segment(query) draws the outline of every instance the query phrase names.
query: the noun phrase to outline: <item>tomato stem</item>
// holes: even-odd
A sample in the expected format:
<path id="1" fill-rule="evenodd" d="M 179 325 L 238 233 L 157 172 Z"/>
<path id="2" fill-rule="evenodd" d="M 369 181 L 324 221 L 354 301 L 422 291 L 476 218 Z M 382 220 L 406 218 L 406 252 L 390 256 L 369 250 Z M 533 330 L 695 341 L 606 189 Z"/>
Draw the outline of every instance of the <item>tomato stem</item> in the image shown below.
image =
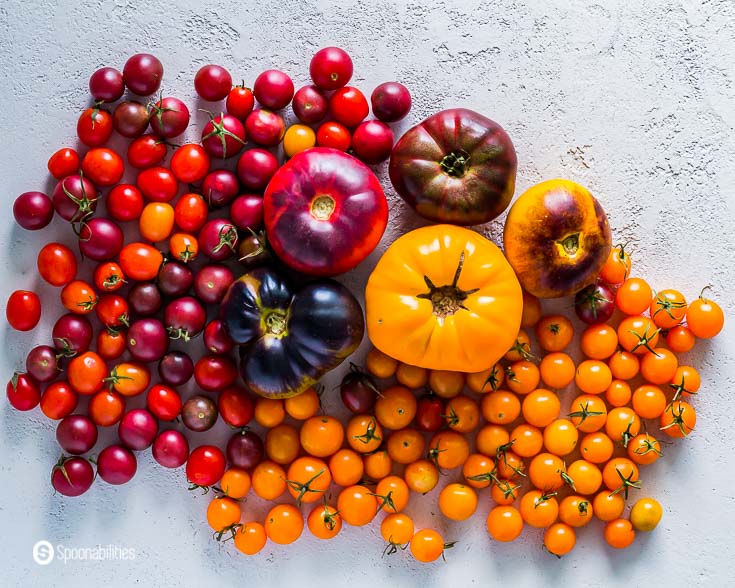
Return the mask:
<path id="1" fill-rule="evenodd" d="M 454 314 L 461 309 L 470 310 L 464 305 L 464 301 L 472 294 L 478 291 L 479 287 L 468 291 L 460 289 L 457 285 L 463 267 L 465 256 L 464 250 L 460 256 L 459 262 L 453 280 L 451 284 L 438 287 L 434 285 L 431 279 L 425 275 L 424 280 L 429 290 L 427 293 L 419 294 L 415 297 L 429 300 L 432 304 L 434 314 L 441 319 L 443 319 Z"/>
<path id="2" fill-rule="evenodd" d="M 450 176 L 459 178 L 463 177 L 469 168 L 470 158 L 470 154 L 461 149 L 455 152 L 452 152 L 444 156 L 440 162 L 440 166 L 443 171 Z"/>

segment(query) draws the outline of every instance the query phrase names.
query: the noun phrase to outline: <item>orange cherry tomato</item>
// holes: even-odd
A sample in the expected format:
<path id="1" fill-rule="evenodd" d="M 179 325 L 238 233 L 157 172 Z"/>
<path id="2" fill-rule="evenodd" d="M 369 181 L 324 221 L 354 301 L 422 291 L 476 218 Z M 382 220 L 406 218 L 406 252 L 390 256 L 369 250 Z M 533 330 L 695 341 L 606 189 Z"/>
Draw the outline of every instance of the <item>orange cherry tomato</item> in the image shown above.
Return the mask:
<path id="1" fill-rule="evenodd" d="M 574 379 L 576 371 L 576 367 L 571 357 L 565 353 L 561 352 L 552 352 L 544 356 L 539 365 L 540 376 L 545 385 L 553 389 L 562 389 L 569 385 Z"/>
<path id="2" fill-rule="evenodd" d="M 554 523 L 546 529 L 544 536 L 544 545 L 549 552 L 559 557 L 563 556 L 572 551 L 576 543 L 576 534 L 574 530 L 570 525 L 563 523 Z"/>
<path id="3" fill-rule="evenodd" d="M 162 241 L 169 238 L 173 230 L 174 224 L 174 210 L 172 206 L 165 202 L 150 202 L 144 207 L 139 220 L 139 231 L 142 237 L 147 240 L 153 242 Z"/>
<path id="4" fill-rule="evenodd" d="M 612 459 L 605 464 L 602 471 L 602 480 L 605 486 L 611 491 L 615 493 L 622 493 L 624 498 L 627 498 L 629 488 L 632 487 L 638 488 L 639 472 L 637 465 L 631 460 L 626 457 L 618 457 Z"/>
<path id="5" fill-rule="evenodd" d="M 265 452 L 269 459 L 281 465 L 286 465 L 291 463 L 298 457 L 301 446 L 299 432 L 295 427 L 285 423 L 281 423 L 267 431 L 264 444 L 265 448 Z"/>
<path id="6" fill-rule="evenodd" d="M 535 327 L 535 331 L 538 343 L 543 350 L 550 352 L 556 352 L 563 351 L 569 344 L 572 340 L 574 333 L 574 329 L 570 320 L 562 315 L 547 315 L 539 320 Z"/>
<path id="7" fill-rule="evenodd" d="M 649 312 L 651 317 L 656 325 L 664 329 L 669 329 L 676 326 L 684 319 L 687 309 L 687 304 L 685 298 L 681 292 L 673 289 L 665 289 L 656 293 L 650 303 Z"/>
<path id="8" fill-rule="evenodd" d="M 514 428 L 508 438 L 514 442 L 513 447 L 514 451 L 521 457 L 532 457 L 538 454 L 541 450 L 543 446 L 543 434 L 541 430 L 529 424 L 523 423 Z"/>
<path id="9" fill-rule="evenodd" d="M 429 371 L 428 369 L 400 362 L 396 370 L 395 376 L 399 384 L 400 384 L 414 390 L 421 388 L 427 385 L 429 376 Z"/>
<path id="10" fill-rule="evenodd" d="M 557 499 L 553 496 L 540 490 L 534 489 L 525 493 L 521 498 L 519 506 L 520 513 L 525 523 L 537 528 L 546 528 L 557 520 L 559 508 Z"/>
<path id="11" fill-rule="evenodd" d="M 98 297 L 91 285 L 81 280 L 73 280 L 65 285 L 62 289 L 61 294 L 61 301 L 64 307 L 70 312 L 77 314 L 89 314 L 94 308 L 98 301 Z"/>
<path id="12" fill-rule="evenodd" d="M 509 505 L 513 504 L 520 494 L 521 484 L 515 484 L 512 480 L 498 479 L 491 487 L 491 497 L 494 502 L 499 505 Z"/>
<path id="13" fill-rule="evenodd" d="M 536 488 L 548 491 L 552 491 L 562 487 L 565 482 L 561 474 L 565 472 L 565 468 L 563 460 L 559 457 L 550 453 L 540 453 L 533 458 L 530 463 L 528 469 L 528 476 L 530 481 Z"/>
<path id="14" fill-rule="evenodd" d="M 662 455 L 660 442 L 654 437 L 646 433 L 642 433 L 632 438 L 627 447 L 627 455 L 633 462 L 639 465 L 648 465 L 654 462 Z"/>
<path id="15" fill-rule="evenodd" d="M 618 350 L 613 355 L 608 358 L 608 364 L 613 378 L 620 380 L 629 380 L 635 377 L 639 373 L 640 362 L 637 355 L 625 350 Z"/>
<path id="16" fill-rule="evenodd" d="M 137 396 L 146 390 L 150 383 L 150 371 L 145 365 L 131 362 L 125 362 L 117 364 L 110 372 L 109 376 L 105 379 L 114 390 L 127 397 Z"/>
<path id="17" fill-rule="evenodd" d="M 482 427 L 477 433 L 475 441 L 478 452 L 488 455 L 495 455 L 499 448 L 508 444 L 510 440 L 510 436 L 507 430 L 502 426 L 493 424 L 489 424 Z"/>
<path id="18" fill-rule="evenodd" d="M 370 453 L 378 448 L 381 444 L 384 438 L 384 434 L 380 425 L 373 416 L 365 414 L 361 415 L 356 415 L 350 419 L 346 428 L 346 436 L 348 445 L 355 451 L 361 453 Z M 337 446 L 334 450 L 326 455 L 336 452 L 339 447 Z M 334 448 L 333 443 L 328 449 Z"/>
<path id="19" fill-rule="evenodd" d="M 369 373 L 376 377 L 384 379 L 390 378 L 396 373 L 398 365 L 398 361 L 394 359 L 374 347 L 368 353 L 365 360 L 366 367 Z"/>
<path id="20" fill-rule="evenodd" d="M 232 499 L 239 500 L 244 498 L 248 493 L 251 487 L 251 477 L 247 471 L 236 468 L 228 468 L 219 482 L 219 486 L 224 494 Z"/>
<path id="21" fill-rule="evenodd" d="M 383 520 L 381 524 L 381 534 L 383 538 L 387 543 L 395 545 L 403 546 L 409 543 L 414 534 L 414 525 L 413 521 L 408 515 L 401 513 L 387 515 Z"/>
<path id="22" fill-rule="evenodd" d="M 674 376 L 668 386 L 674 391 L 674 400 L 681 398 L 686 398 L 697 393 L 701 385 L 701 379 L 699 373 L 694 367 L 685 365 L 677 368 Z"/>
<path id="23" fill-rule="evenodd" d="M 451 483 L 444 487 L 440 493 L 439 498 L 439 507 L 444 516 L 452 520 L 460 521 L 465 520 L 472 516 L 477 508 L 478 500 L 477 495 L 471 486 L 458 483 Z"/>
<path id="24" fill-rule="evenodd" d="M 696 338 L 692 331 L 687 326 L 681 325 L 677 325 L 669 330 L 666 336 L 665 340 L 667 347 L 676 353 L 685 353 L 693 349 L 696 342 Z"/>
<path id="25" fill-rule="evenodd" d="M 290 158 L 300 152 L 313 147 L 316 143 L 316 132 L 310 127 L 303 124 L 293 124 L 287 128 L 282 140 L 285 155 Z"/>
<path id="26" fill-rule="evenodd" d="M 611 285 L 617 285 L 623 283 L 628 276 L 631 268 L 631 258 L 625 250 L 624 245 L 619 245 L 612 248 L 608 258 L 603 266 L 600 275 L 600 279 L 604 282 Z"/>
<path id="27" fill-rule="evenodd" d="M 177 232 L 172 234 L 169 240 L 169 251 L 174 259 L 187 263 L 196 259 L 199 252 L 199 244 L 197 238 L 189 233 Z"/>
<path id="28" fill-rule="evenodd" d="M 667 405 L 667 400 L 665 394 L 658 386 L 647 384 L 638 387 L 632 394 L 632 408 L 640 418 L 647 419 L 652 419 L 660 417 Z"/>
<path id="29" fill-rule="evenodd" d="M 294 506 L 289 504 L 280 504 L 273 507 L 266 516 L 264 528 L 268 538 L 275 543 L 280 544 L 288 544 L 292 543 L 298 539 L 303 531 L 304 523 L 303 516 L 300 510 Z"/>
<path id="30" fill-rule="evenodd" d="M 554 392 L 542 388 L 538 388 L 524 397 L 522 404 L 522 413 L 525 420 L 528 424 L 541 428 L 547 426 L 559 416 L 561 405 L 559 398 Z"/>
<path id="31" fill-rule="evenodd" d="M 211 528 L 218 533 L 232 527 L 239 522 L 241 515 L 241 509 L 239 503 L 231 498 L 227 497 L 215 497 L 209 504 L 207 510 L 207 520 Z"/>
<path id="32" fill-rule="evenodd" d="M 374 408 L 374 413 L 379 424 L 386 428 L 394 430 L 402 429 L 410 424 L 413 420 L 416 414 L 417 408 L 417 401 L 415 396 L 409 388 L 402 386 L 391 386 L 383 391 L 376 401 Z"/>
<path id="33" fill-rule="evenodd" d="M 374 494 L 378 501 L 378 511 L 383 510 L 389 513 L 397 513 L 403 510 L 408 503 L 410 496 L 410 490 L 403 478 L 395 475 L 391 475 L 382 479 L 377 483 Z"/>
<path id="34" fill-rule="evenodd" d="M 704 288 L 699 297 L 690 303 L 687 309 L 686 316 L 687 325 L 693 334 L 699 338 L 711 338 L 717 335 L 722 329 L 724 325 L 724 314 L 721 307 L 714 301 L 704 298 L 704 291 L 708 288 Z"/>
<path id="35" fill-rule="evenodd" d="M 615 328 L 607 324 L 597 324 L 588 326 L 582 333 L 580 345 L 583 353 L 590 359 L 602 360 L 607 359 L 613 355 L 617 349 L 618 345 L 618 336 Z"/>
<path id="36" fill-rule="evenodd" d="M 526 360 L 521 360 L 513 363 L 506 368 L 506 386 L 514 393 L 523 395 L 529 393 L 537 388 L 540 381 L 540 372 L 538 367 L 533 362 Z"/>
<path id="37" fill-rule="evenodd" d="M 653 353 L 647 353 L 641 358 L 640 373 L 644 379 L 653 384 L 662 384 L 669 383 L 675 376 L 678 365 L 677 357 L 672 352 L 665 348 L 661 347 L 653 348 Z"/>
<path id="38" fill-rule="evenodd" d="M 511 362 L 519 361 L 523 359 L 531 359 L 532 357 L 530 343 L 530 338 L 528 334 L 524 329 L 520 329 L 513 345 L 504 355 L 504 359 Z"/>
<path id="39" fill-rule="evenodd" d="M 511 450 L 503 449 L 497 453 L 497 473 L 500 478 L 511 480 L 516 478 L 519 476 L 524 475 L 525 463 L 520 456 Z"/>
<path id="40" fill-rule="evenodd" d="M 344 521 L 353 526 L 363 526 L 371 522 L 378 510 L 378 501 L 371 491 L 367 487 L 360 485 L 354 485 L 345 488 L 339 493 L 337 503 L 337 509 Z"/>
<path id="41" fill-rule="evenodd" d="M 612 547 L 619 549 L 627 548 L 632 544 L 635 538 L 635 531 L 630 521 L 625 519 L 618 518 L 608 522 L 604 531 L 604 536 L 607 543 Z"/>
<path id="42" fill-rule="evenodd" d="M 282 466 L 270 460 L 263 460 L 253 470 L 251 476 L 252 489 L 257 496 L 265 500 L 274 500 L 284 494 L 287 490 L 286 473 Z"/>
<path id="43" fill-rule="evenodd" d="M 650 318 L 638 315 L 627 317 L 620 322 L 617 331 L 620 346 L 625 350 L 638 355 L 642 355 L 653 351 L 659 339 L 660 330 L 653 322 Z"/>
<path id="44" fill-rule="evenodd" d="M 408 464 L 417 460 L 424 454 L 425 448 L 425 439 L 423 434 L 418 430 L 411 428 L 406 428 L 391 433 L 387 440 L 386 447 L 388 454 L 393 461 L 400 464 Z"/>
<path id="45" fill-rule="evenodd" d="M 241 552 L 247 555 L 253 555 L 261 551 L 267 541 L 267 536 L 264 527 L 260 523 L 254 522 L 247 522 L 240 527 L 235 534 L 234 539 L 235 547 Z"/>
<path id="46" fill-rule="evenodd" d="M 523 519 L 519 511 L 514 506 L 496 506 L 489 512 L 486 524 L 487 529 L 490 536 L 497 541 L 504 542 L 510 542 L 516 539 L 520 535 L 523 528 Z"/>
<path id="47" fill-rule="evenodd" d="M 504 390 L 497 390 L 483 396 L 480 406 L 482 416 L 489 422 L 495 424 L 509 424 L 517 419 L 521 412 L 521 403 L 518 397 L 511 392 Z"/>
<path id="48" fill-rule="evenodd" d="M 614 445 L 612 440 L 606 433 L 600 432 L 596 432 L 585 435 L 580 442 L 580 453 L 584 459 L 592 463 L 599 464 L 607 462 L 612 457 L 614 450 Z"/>
<path id="49" fill-rule="evenodd" d="M 571 403 L 569 416 L 579 432 L 588 433 L 600 430 L 605 424 L 607 417 L 607 408 L 605 403 L 599 396 L 595 395 L 584 394 L 577 397 Z"/>
<path id="50" fill-rule="evenodd" d="M 639 433 L 641 425 L 639 416 L 629 407 L 617 407 L 609 411 L 605 426 L 605 432 L 613 442 L 627 444 L 627 441 Z"/>
<path id="51" fill-rule="evenodd" d="M 255 401 L 254 408 L 254 418 L 257 423 L 266 428 L 272 428 L 282 423 L 286 416 L 284 407 L 283 400 L 279 399 L 273 399 L 260 397 Z"/>
<path id="52" fill-rule="evenodd" d="M 466 385 L 471 391 L 477 394 L 484 394 L 499 390 L 504 380 L 504 372 L 502 366 L 498 364 L 481 372 L 470 373 L 466 375 Z"/>
<path id="53" fill-rule="evenodd" d="M 107 367 L 103 359 L 95 352 L 88 351 L 80 355 L 74 356 L 69 362 L 67 366 L 67 380 L 74 391 L 82 395 L 92 395 L 104 386 L 104 379 L 107 375 Z"/>
<path id="54" fill-rule="evenodd" d="M 365 469 L 362 456 L 351 449 L 345 448 L 339 450 L 330 457 L 329 466 L 333 481 L 338 485 L 344 487 L 357 484 L 362 478 Z"/>
<path id="55" fill-rule="evenodd" d="M 541 317 L 542 310 L 540 300 L 535 296 L 523 290 L 523 306 L 521 322 L 521 328 L 529 328 L 533 327 L 537 324 Z"/>
<path id="56" fill-rule="evenodd" d="M 480 453 L 474 453 L 469 456 L 463 467 L 463 476 L 467 484 L 475 488 L 487 488 L 491 483 L 495 475 L 494 471 L 495 463 L 493 459 Z"/>
<path id="57" fill-rule="evenodd" d="M 290 464 L 287 473 L 287 482 L 288 490 L 292 497 L 296 499 L 297 506 L 306 503 L 314 502 L 322 500 L 331 482 L 331 473 L 326 463 L 320 459 L 308 456 L 298 458 Z"/>
<path id="58" fill-rule="evenodd" d="M 574 491 L 583 495 L 591 495 L 598 491 L 602 483 L 603 479 L 600 469 L 594 464 L 583 459 L 579 459 L 569 464 L 566 472 L 571 482 L 567 481 Z"/>
<path id="59" fill-rule="evenodd" d="M 604 522 L 610 521 L 616 519 L 621 516 L 625 508 L 625 502 L 623 496 L 619 494 L 611 494 L 608 490 L 604 490 L 595 495 L 592 503 L 594 515 L 600 520 Z"/>
<path id="60" fill-rule="evenodd" d="M 474 430 L 478 427 L 480 419 L 480 410 L 477 403 L 471 398 L 465 395 L 459 395 L 447 401 L 444 417 L 450 429 L 463 433 L 468 433 Z"/>
<path id="61" fill-rule="evenodd" d="M 573 451 L 577 445 L 579 434 L 577 429 L 571 421 L 567 419 L 557 419 L 548 424 L 544 429 L 544 446 L 550 453 L 561 456 L 567 455 Z"/>
<path id="62" fill-rule="evenodd" d="M 323 416 L 315 416 L 304 421 L 300 431 L 300 436 L 301 444 L 305 451 L 311 455 L 317 457 L 329 457 L 341 448 L 345 434 L 343 426 L 340 421 L 333 417 L 325 415 Z"/>
<path id="63" fill-rule="evenodd" d="M 149 281 L 155 279 L 163 262 L 163 254 L 155 248 L 149 245 L 139 242 L 135 242 L 124 246 L 119 255 L 120 264 L 126 276 L 137 281 Z"/>
<path id="64" fill-rule="evenodd" d="M 429 388 L 438 396 L 442 398 L 451 398 L 458 395 L 463 390 L 465 383 L 465 374 L 460 372 L 456 372 L 441 370 L 430 370 L 428 384 Z"/>
<path id="65" fill-rule="evenodd" d="M 617 308 L 627 315 L 640 315 L 649 308 L 653 295 L 652 290 L 646 281 L 641 278 L 628 278 L 620 286 L 616 292 L 615 303 Z"/>
<path id="66" fill-rule="evenodd" d="M 365 474 L 369 479 L 378 480 L 383 478 L 390 474 L 393 466 L 393 462 L 392 459 L 386 450 L 380 450 L 363 457 L 364 470 Z"/>
<path id="67" fill-rule="evenodd" d="M 434 489 L 438 483 L 440 474 L 438 468 L 433 462 L 426 459 L 421 459 L 407 465 L 404 471 L 404 479 L 411 490 L 418 493 L 424 494 Z"/>
<path id="68" fill-rule="evenodd" d="M 685 401 L 678 400 L 668 405 L 659 420 L 660 427 L 669 437 L 680 438 L 687 436 L 694 428 L 696 424 L 696 413 L 693 407 Z"/>
<path id="69" fill-rule="evenodd" d="M 621 407 L 628 404 L 632 395 L 632 391 L 629 384 L 625 381 L 616 379 L 612 381 L 605 394 L 605 398 L 608 404 L 613 407 Z"/>
<path id="70" fill-rule="evenodd" d="M 117 392 L 106 390 L 100 390 L 91 396 L 88 408 L 89 416 L 96 425 L 105 427 L 115 425 L 121 420 L 126 408 L 125 398 Z"/>
<path id="71" fill-rule="evenodd" d="M 306 420 L 316 415 L 321 406 L 321 402 L 319 394 L 315 388 L 311 387 L 302 393 L 284 400 L 284 409 L 289 416 L 297 420 Z"/>
<path id="72" fill-rule="evenodd" d="M 451 546 L 451 544 L 446 544 L 439 533 L 430 529 L 422 529 L 414 534 L 409 544 L 412 555 L 418 561 L 426 563 L 434 561 L 440 557 L 446 548 Z"/>
<path id="73" fill-rule="evenodd" d="M 462 466 L 469 456 L 470 451 L 469 446 L 465 436 L 455 431 L 448 430 L 436 432 L 429 443 L 429 459 L 435 463 L 441 469 L 451 469 Z"/>
<path id="74" fill-rule="evenodd" d="M 314 506 L 307 518 L 307 525 L 311 533 L 319 539 L 326 540 L 331 539 L 341 532 L 342 524 L 342 518 L 334 507 L 324 504 Z"/>
<path id="75" fill-rule="evenodd" d="M 588 524 L 592 520 L 593 514 L 593 507 L 590 499 L 577 495 L 569 495 L 562 500 L 559 506 L 559 517 L 561 521 L 572 527 L 582 527 Z"/>
<path id="76" fill-rule="evenodd" d="M 612 374 L 609 367 L 604 361 L 590 359 L 582 362 L 578 365 L 575 377 L 575 383 L 582 391 L 591 394 L 600 394 L 608 389 L 612 381 Z"/>

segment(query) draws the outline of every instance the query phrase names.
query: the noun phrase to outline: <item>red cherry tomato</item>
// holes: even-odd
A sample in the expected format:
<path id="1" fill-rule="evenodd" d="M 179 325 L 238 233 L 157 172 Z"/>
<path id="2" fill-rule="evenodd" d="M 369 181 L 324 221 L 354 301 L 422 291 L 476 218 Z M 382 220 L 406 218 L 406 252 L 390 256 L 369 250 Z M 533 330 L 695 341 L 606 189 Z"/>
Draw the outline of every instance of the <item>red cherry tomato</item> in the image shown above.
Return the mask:
<path id="1" fill-rule="evenodd" d="M 6 394 L 11 405 L 16 409 L 22 411 L 27 411 L 32 409 L 39 404 L 41 397 L 40 389 L 38 385 L 28 374 L 22 373 L 16 373 L 7 384 L 6 389 Z"/>
<path id="2" fill-rule="evenodd" d="M 145 134 L 135 139 L 129 144 L 127 152 L 127 158 L 130 165 L 139 169 L 146 169 L 160 164 L 165 158 L 167 151 L 167 147 L 164 140 L 152 134 Z"/>
<path id="3" fill-rule="evenodd" d="M 331 147 L 345 152 L 349 149 L 351 142 L 351 136 L 349 130 L 343 125 L 337 122 L 330 121 L 322 124 L 318 129 L 316 136 L 317 145 L 323 147 Z"/>
<path id="4" fill-rule="evenodd" d="M 58 150 L 49 158 L 47 166 L 50 173 L 55 179 L 60 180 L 70 175 L 78 173 L 80 166 L 80 158 L 77 152 L 71 148 L 66 147 Z"/>
<path id="5" fill-rule="evenodd" d="M 173 388 L 161 384 L 157 384 L 150 388 L 147 394 L 147 407 L 150 412 L 160 420 L 173 420 L 181 413 L 182 401 L 178 392 Z"/>
<path id="6" fill-rule="evenodd" d="M 125 274 L 134 280 L 141 281 L 145 281 L 152 280 L 157 277 L 160 268 L 163 261 L 163 257 L 162 253 L 152 246 L 143 243 L 137 242 L 126 245 L 121 251 L 119 257 L 121 266 Z"/>
<path id="7" fill-rule="evenodd" d="M 234 87 L 227 96 L 226 105 L 226 109 L 229 114 L 243 121 L 250 113 L 254 106 L 254 96 L 252 90 L 242 85 Z"/>
<path id="8" fill-rule="evenodd" d="M 250 396 L 246 390 L 238 386 L 230 386 L 220 393 L 218 399 L 218 411 L 224 421 L 229 425 L 233 427 L 240 428 L 246 426 L 252 419 L 254 415 L 254 405 Z"/>
<path id="9" fill-rule="evenodd" d="M 203 179 L 209 171 L 210 167 L 210 156 L 201 145 L 190 143 L 181 146 L 175 151 L 170 163 L 171 170 L 176 179 L 180 182 L 185 183 L 196 183 Z"/>
<path id="10" fill-rule="evenodd" d="M 169 202 L 174 199 L 178 191 L 178 181 L 170 169 L 160 166 L 145 169 L 139 173 L 136 182 L 137 186 L 147 200 L 155 202 Z"/>
<path id="11" fill-rule="evenodd" d="M 189 193 L 181 196 L 177 202 L 174 209 L 174 219 L 177 226 L 184 231 L 191 233 L 199 231 L 206 222 L 208 215 L 208 207 L 206 202 L 200 194 Z"/>
<path id="12" fill-rule="evenodd" d="M 322 90 L 335 90 L 344 86 L 350 81 L 353 73 L 353 64 L 351 58 L 343 49 L 336 47 L 327 47 L 318 51 L 312 58 L 310 64 L 310 75 L 316 86 Z"/>
<path id="13" fill-rule="evenodd" d="M 391 153 L 394 140 L 393 132 L 388 125 L 379 121 L 371 120 L 363 122 L 357 127 L 353 133 L 351 143 L 355 156 L 368 164 L 377 164 L 387 160 Z"/>
<path id="14" fill-rule="evenodd" d="M 107 261 L 99 264 L 95 269 L 93 276 L 94 287 L 103 292 L 112 292 L 120 289 L 125 282 L 125 274 L 120 266 L 117 262 Z"/>
<path id="15" fill-rule="evenodd" d="M 8 300 L 6 308 L 6 318 L 11 327 L 20 331 L 28 331 L 34 328 L 38 324 L 41 314 L 41 303 L 38 295 L 31 291 L 23 290 L 17 290 L 12 293 Z"/>
<path id="16" fill-rule="evenodd" d="M 194 449 L 189 456 L 186 466 L 186 472 L 188 481 L 199 486 L 211 486 L 219 481 L 224 473 L 226 464 L 225 456 L 221 450 L 215 446 L 208 445 L 204 445 Z"/>
<path id="17" fill-rule="evenodd" d="M 37 268 L 40 275 L 45 281 L 54 286 L 63 286 L 70 282 L 76 277 L 77 271 L 77 263 L 76 258 L 72 250 L 60 243 L 49 243 L 42 248 L 38 255 L 37 262 Z"/>
<path id="18" fill-rule="evenodd" d="M 94 148 L 87 152 L 82 161 L 82 171 L 91 182 L 97 186 L 107 187 L 118 183 L 122 177 L 124 170 L 124 164 L 122 159 L 114 150 L 107 148 Z"/>
<path id="19" fill-rule="evenodd" d="M 347 86 L 336 91 L 330 98 L 329 105 L 332 116 L 339 122 L 348 127 L 355 127 L 369 114 L 369 105 L 367 100 L 363 93 L 356 88 Z"/>
<path id="20" fill-rule="evenodd" d="M 89 147 L 97 147 L 106 143 L 109 139 L 113 130 L 112 117 L 108 112 L 95 108 L 88 108 L 80 115 L 77 125 L 77 134 L 82 143 Z"/>
<path id="21" fill-rule="evenodd" d="M 144 207 L 144 201 L 143 196 L 136 186 L 129 184 L 119 184 L 110 190 L 106 198 L 107 212 L 115 220 L 124 222 L 137 220 L 140 216 Z"/>
<path id="22" fill-rule="evenodd" d="M 78 395 L 66 381 L 57 381 L 48 385 L 41 395 L 40 402 L 41 409 L 45 416 L 53 420 L 60 420 L 72 413 L 78 405 Z"/>

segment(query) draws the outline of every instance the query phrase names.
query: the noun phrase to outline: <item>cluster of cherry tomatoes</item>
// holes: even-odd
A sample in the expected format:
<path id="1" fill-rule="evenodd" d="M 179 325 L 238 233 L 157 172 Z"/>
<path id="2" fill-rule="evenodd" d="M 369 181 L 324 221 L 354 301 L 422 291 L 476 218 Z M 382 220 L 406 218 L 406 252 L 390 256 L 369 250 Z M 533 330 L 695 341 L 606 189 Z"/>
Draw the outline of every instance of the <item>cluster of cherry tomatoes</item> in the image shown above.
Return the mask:
<path id="1" fill-rule="evenodd" d="M 172 469 L 186 464 L 191 484 L 208 486 L 220 479 L 226 463 L 248 469 L 257 461 L 262 442 L 256 433 L 242 429 L 253 417 L 253 402 L 247 390 L 237 384 L 238 372 L 233 353 L 235 346 L 215 314 L 233 279 L 270 256 L 264 246 L 262 193 L 283 159 L 315 145 L 349 151 L 367 163 L 379 163 L 389 156 L 394 136 L 387 123 L 403 119 L 411 108 L 411 95 L 401 83 L 389 82 L 377 86 L 369 97 L 375 120 L 365 120 L 371 110 L 366 96 L 350 85 L 354 64 L 345 50 L 330 46 L 315 53 L 310 62 L 311 84 L 296 90 L 290 76 L 277 69 L 258 74 L 251 89 L 242 84 L 233 86 L 231 73 L 219 65 L 205 65 L 193 78 L 198 97 L 212 104 L 208 122 L 202 125 L 200 142 L 172 145 L 191 124 L 190 110 L 182 100 L 161 92 L 164 70 L 161 61 L 149 53 L 130 56 L 121 71 L 107 66 L 93 73 L 88 84 L 94 104 L 80 114 L 76 129 L 80 145 L 60 149 L 48 159 L 48 170 L 57 183 L 51 195 L 36 191 L 20 194 L 12 207 L 16 222 L 26 230 L 42 230 L 56 217 L 68 222 L 79 250 L 56 241 L 43 245 L 37 255 L 38 273 L 47 284 L 58 289 L 65 314 L 54 323 L 48 344 L 35 347 L 27 354 L 25 367 L 7 383 L 9 403 L 23 412 L 39 406 L 46 416 L 58 422 L 56 437 L 64 454 L 52 470 L 51 483 L 59 493 L 75 497 L 87 491 L 95 477 L 93 465 L 85 456 L 96 447 L 100 427 L 117 427 L 119 442 L 104 448 L 95 457 L 98 477 L 111 484 L 127 483 L 137 473 L 136 452 L 150 447 L 157 462 Z M 7 322 L 16 330 L 31 331 L 41 319 L 41 302 L 36 292 L 21 290 L 12 293 L 6 307 Z M 191 433 L 210 430 L 219 419 L 236 429 L 224 450 L 206 445 L 190 450 L 188 437 L 179 428 L 160 425 L 179 422 Z M 114 134 L 129 140 L 125 154 L 110 145 Z M 182 397 L 181 388 L 193 379 L 200 393 Z M 290 104 L 294 115 L 282 111 Z"/>

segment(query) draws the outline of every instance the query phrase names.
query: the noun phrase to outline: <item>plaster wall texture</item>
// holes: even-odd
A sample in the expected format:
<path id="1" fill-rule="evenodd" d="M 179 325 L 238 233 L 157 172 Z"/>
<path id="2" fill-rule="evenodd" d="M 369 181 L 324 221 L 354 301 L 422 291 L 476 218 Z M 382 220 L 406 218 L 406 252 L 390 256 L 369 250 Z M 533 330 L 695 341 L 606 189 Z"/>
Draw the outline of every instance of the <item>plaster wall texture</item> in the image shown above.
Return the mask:
<path id="1" fill-rule="evenodd" d="M 310 0 L 254 3 L 225 0 L 164 2 L 3 0 L 0 4 L 0 126 L 5 137 L 0 166 L 4 220 L 0 225 L 0 301 L 17 288 L 40 288 L 47 309 L 41 326 L 27 335 L 2 330 L 0 372 L 9 377 L 32 344 L 43 342 L 60 307 L 55 294 L 40 284 L 34 265 L 40 237 L 13 226 L 10 210 L 15 195 L 27 190 L 52 190 L 46 174 L 46 158 L 61 145 L 74 144 L 77 114 L 88 104 L 88 74 L 101 65 L 121 66 L 131 53 L 150 50 L 165 62 L 165 91 L 196 105 L 192 76 L 203 63 L 219 62 L 250 84 L 261 70 L 278 66 L 293 75 L 297 86 L 308 82 L 308 60 L 319 47 L 335 44 L 346 48 L 355 60 L 355 84 L 368 92 L 381 81 L 397 79 L 412 89 L 415 108 L 396 132 L 445 107 L 471 107 L 502 123 L 514 141 L 519 159 L 517 194 L 544 178 L 567 177 L 588 186 L 608 212 L 616 242 L 631 242 L 636 272 L 657 288 L 676 287 L 692 298 L 708 283 L 732 320 L 735 308 L 731 294 L 735 275 L 735 134 L 735 4 L 730 0 L 620 0 L 411 2 Z M 0 554 L 3 586 L 186 585 L 410 585 L 723 586 L 735 584 L 735 477 L 733 470 L 735 395 L 735 337 L 731 320 L 719 338 L 696 348 L 689 360 L 701 369 L 704 385 L 696 403 L 700 422 L 690 439 L 666 448 L 666 458 L 646 470 L 645 492 L 664 503 L 665 516 L 657 532 L 640 536 L 632 549 L 616 553 L 604 544 L 600 523 L 581 531 L 576 551 L 558 561 L 540 548 L 541 532 L 529 531 L 510 546 L 489 541 L 484 526 L 489 499 L 469 522 L 444 524 L 429 494 L 410 506 L 419 526 L 434 526 L 457 543 L 444 562 L 420 566 L 405 554 L 383 558 L 378 526 L 344 530 L 340 540 L 326 545 L 306 536 L 289 549 L 270 545 L 252 560 L 214 542 L 204 522 L 208 498 L 187 492 L 182 471 L 164 472 L 148 454 L 140 455 L 137 479 L 123 488 L 98 484 L 75 501 L 53 495 L 47 477 L 58 455 L 53 424 L 39 413 L 21 414 L 0 402 L 0 525 L 5 537 Z M 136 549 L 135 561 L 60 563 L 40 567 L 31 559 L 32 546 L 41 539 L 71 547 L 113 544 Z M 359 293 L 382 250 L 398 235 L 424 223 L 395 196 L 381 167 L 391 206 L 391 224 L 375 254 L 342 281 Z M 69 230 L 56 220 L 46 235 L 71 243 Z M 479 229 L 500 243 L 502 218 Z M 206 117 L 198 112 L 187 137 L 195 139 Z M 250 499 L 245 510 L 262 518 L 265 505 Z M 217 427 L 208 438 L 224 438 L 228 432 Z M 338 372 L 326 380 L 329 389 L 340 379 Z"/>

